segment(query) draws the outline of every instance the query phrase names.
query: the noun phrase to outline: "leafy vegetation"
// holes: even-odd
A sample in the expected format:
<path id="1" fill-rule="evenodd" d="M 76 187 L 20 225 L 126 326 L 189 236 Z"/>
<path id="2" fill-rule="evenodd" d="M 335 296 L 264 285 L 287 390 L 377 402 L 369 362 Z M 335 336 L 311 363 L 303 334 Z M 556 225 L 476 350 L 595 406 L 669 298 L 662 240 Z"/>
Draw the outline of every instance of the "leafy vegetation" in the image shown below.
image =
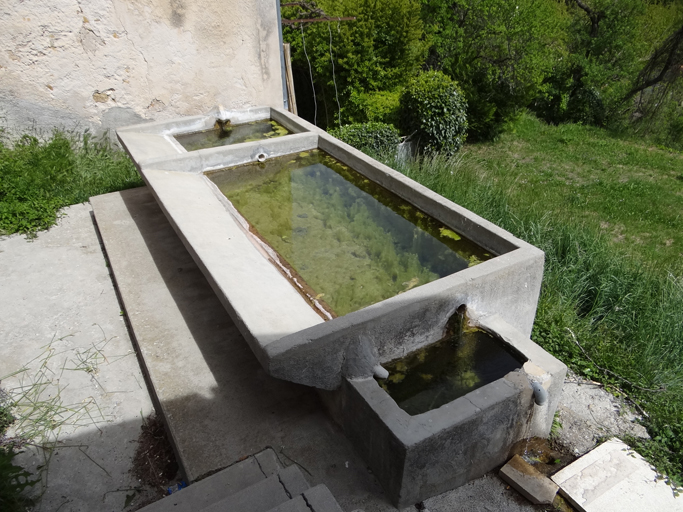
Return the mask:
<path id="1" fill-rule="evenodd" d="M 315 23 L 283 28 L 284 39 L 293 45 L 293 69 L 299 114 L 324 128 L 352 122 L 383 121 L 387 119 L 367 115 L 365 108 L 367 97 L 376 91 L 390 92 L 401 86 L 405 79 L 418 73 L 425 58 L 427 49 L 421 17 L 419 0 L 383 0 L 372 2 L 361 0 L 320 0 L 316 2 L 301 2 L 301 7 L 284 7 L 281 14 L 286 18 L 318 18 L 324 14 L 333 17 L 356 16 L 356 21 L 350 23 L 342 22 Z"/>
<path id="2" fill-rule="evenodd" d="M 422 150 L 429 152 L 437 151 L 448 155 L 456 153 L 465 141 L 468 125 L 466 112 L 467 106 L 460 89 L 457 84 L 441 72 L 429 71 L 419 75 L 408 84 L 400 99 L 401 113 L 401 125 Z"/>
<path id="3" fill-rule="evenodd" d="M 367 153 L 375 155 L 388 155 L 396 152 L 398 144 L 400 143 L 400 136 L 398 130 L 392 125 L 384 123 L 372 122 L 370 123 L 356 123 L 329 130 L 331 135 L 356 148 Z"/>
<path id="4" fill-rule="evenodd" d="M 360 0 L 323 1 L 297 3 L 282 10 L 285 18 L 356 16 L 356 21 L 288 25 L 283 36 L 294 46 L 293 63 L 301 115 L 323 127 L 353 122 L 380 121 L 398 125 L 396 103 L 406 84 L 423 70 L 438 70 L 458 82 L 468 104 L 469 141 L 493 140 L 502 132 L 504 125 L 529 107 L 550 123 L 579 122 L 648 136 L 673 148 L 683 148 L 683 82 L 680 71 L 683 61 L 683 3 L 664 0 L 485 0 L 377 0 L 371 3 Z"/>
<path id="5" fill-rule="evenodd" d="M 79 140 L 73 136 L 57 131 L 48 140 L 42 141 L 33 136 L 25 135 L 13 144 L 0 141 L 0 234 L 24 233 L 32 237 L 39 230 L 47 229 L 56 222 L 58 209 L 66 206 L 87 201 L 92 196 L 142 185 L 132 161 L 122 152 L 115 149 L 105 140 L 95 141 L 87 132 Z"/>
<path id="6" fill-rule="evenodd" d="M 460 84 L 464 91 L 469 108 L 470 133 L 473 140 L 486 140 L 494 137 L 502 130 L 502 124 L 538 95 L 545 77 L 551 72 L 554 64 L 566 54 L 565 37 L 565 20 L 561 3 L 545 0 L 521 0 L 513 2 L 506 0 L 425 0 L 423 10 L 423 20 L 431 37 L 432 45 L 427 65 L 432 68 L 442 70 Z"/>

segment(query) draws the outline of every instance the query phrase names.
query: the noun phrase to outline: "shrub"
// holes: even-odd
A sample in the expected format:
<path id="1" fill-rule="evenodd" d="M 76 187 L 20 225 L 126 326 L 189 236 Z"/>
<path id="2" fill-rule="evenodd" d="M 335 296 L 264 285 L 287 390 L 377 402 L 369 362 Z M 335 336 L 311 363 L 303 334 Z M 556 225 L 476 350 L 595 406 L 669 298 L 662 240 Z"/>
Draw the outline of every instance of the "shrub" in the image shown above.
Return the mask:
<path id="1" fill-rule="evenodd" d="M 377 122 L 397 125 L 399 121 L 399 107 L 400 91 L 352 92 L 346 110 L 352 121 L 357 122 Z"/>
<path id="2" fill-rule="evenodd" d="M 418 147 L 426 152 L 433 152 L 437 151 L 447 154 L 455 154 L 465 141 L 468 126 L 466 112 L 467 104 L 457 83 L 439 71 L 429 71 L 419 75 L 409 83 L 400 99 L 401 117 L 401 124 L 403 129 L 418 141 Z"/>
<path id="3" fill-rule="evenodd" d="M 388 124 L 376 122 L 358 123 L 343 126 L 339 128 L 335 128 L 329 131 L 331 135 L 352 146 L 364 152 L 373 154 L 374 156 L 395 154 L 400 140 L 399 131 L 393 126 Z"/>

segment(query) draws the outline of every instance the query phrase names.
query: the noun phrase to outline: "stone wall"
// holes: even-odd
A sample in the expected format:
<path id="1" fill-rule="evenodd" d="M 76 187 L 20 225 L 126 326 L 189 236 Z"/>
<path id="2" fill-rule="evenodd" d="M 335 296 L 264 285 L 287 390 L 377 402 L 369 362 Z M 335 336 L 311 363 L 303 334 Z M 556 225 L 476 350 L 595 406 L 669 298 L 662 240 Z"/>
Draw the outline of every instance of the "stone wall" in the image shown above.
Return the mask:
<path id="1" fill-rule="evenodd" d="M 180 116 L 205 113 L 218 103 L 229 109 L 261 105 L 283 107 L 279 26 L 279 4 L 276 0 L 34 0 L 8 0 L 0 4 L 0 126 L 13 135 L 29 130 L 48 131 L 55 127 L 81 131 L 87 128 L 98 134 L 108 129 L 149 119 L 161 120 Z"/>

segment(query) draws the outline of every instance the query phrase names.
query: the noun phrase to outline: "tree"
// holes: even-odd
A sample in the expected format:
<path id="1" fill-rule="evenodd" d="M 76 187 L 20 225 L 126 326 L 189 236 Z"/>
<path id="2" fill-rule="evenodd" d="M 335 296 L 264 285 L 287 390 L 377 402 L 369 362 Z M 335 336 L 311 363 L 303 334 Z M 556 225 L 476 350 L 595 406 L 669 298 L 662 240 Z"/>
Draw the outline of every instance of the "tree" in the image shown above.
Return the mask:
<path id="1" fill-rule="evenodd" d="M 564 53 L 564 25 L 566 21 L 563 5 L 552 0 L 520 0 L 513 2 L 506 0 L 423 0 L 423 17 L 433 43 L 428 61 L 429 67 L 441 70 L 459 83 L 463 90 L 468 103 L 468 117 L 470 124 L 470 137 L 477 140 L 494 138 L 502 128 L 503 123 L 531 101 L 538 94 L 544 79 Z"/>
<path id="2" fill-rule="evenodd" d="M 645 65 L 638 75 L 632 88 L 624 95 L 624 100 L 628 100 L 637 94 L 648 88 L 664 83 L 671 84 L 680 78 L 683 74 L 683 25 L 682 25 L 666 38 L 663 43 L 656 48 L 653 52 Z"/>
<path id="3" fill-rule="evenodd" d="M 535 101 L 536 112 L 549 122 L 578 122 L 603 126 L 618 117 L 624 96 L 631 87 L 640 67 L 652 44 L 653 22 L 646 0 L 566 0 L 569 23 L 567 27 L 567 58 L 556 66 L 546 80 L 545 94 Z"/>
<path id="4" fill-rule="evenodd" d="M 388 91 L 399 87 L 410 77 L 417 73 L 425 59 L 427 46 L 425 41 L 419 0 L 320 0 L 317 6 L 329 17 L 355 16 L 357 21 L 307 24 L 302 30 L 301 26 L 286 27 L 283 33 L 286 40 L 292 44 L 298 105 L 302 105 L 302 115 L 312 121 L 318 108 L 318 124 L 325 127 L 341 122 L 366 121 L 348 100 L 353 95 L 379 91 Z M 284 8 L 283 17 L 292 19 L 300 17 L 301 9 Z M 313 103 L 314 90 L 317 104 Z M 309 59 L 311 64 L 310 73 L 308 65 Z"/>

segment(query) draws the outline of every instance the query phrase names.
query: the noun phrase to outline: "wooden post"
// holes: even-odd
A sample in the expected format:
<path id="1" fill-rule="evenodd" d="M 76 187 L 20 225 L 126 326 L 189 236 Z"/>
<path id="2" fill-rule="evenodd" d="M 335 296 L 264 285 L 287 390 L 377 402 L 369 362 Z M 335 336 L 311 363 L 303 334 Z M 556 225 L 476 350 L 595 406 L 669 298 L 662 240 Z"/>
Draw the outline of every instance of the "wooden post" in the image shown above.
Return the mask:
<path id="1" fill-rule="evenodd" d="M 293 80 L 291 62 L 291 51 L 289 43 L 283 43 L 284 53 L 286 82 L 288 98 L 289 111 L 294 114 L 298 116 Z"/>

